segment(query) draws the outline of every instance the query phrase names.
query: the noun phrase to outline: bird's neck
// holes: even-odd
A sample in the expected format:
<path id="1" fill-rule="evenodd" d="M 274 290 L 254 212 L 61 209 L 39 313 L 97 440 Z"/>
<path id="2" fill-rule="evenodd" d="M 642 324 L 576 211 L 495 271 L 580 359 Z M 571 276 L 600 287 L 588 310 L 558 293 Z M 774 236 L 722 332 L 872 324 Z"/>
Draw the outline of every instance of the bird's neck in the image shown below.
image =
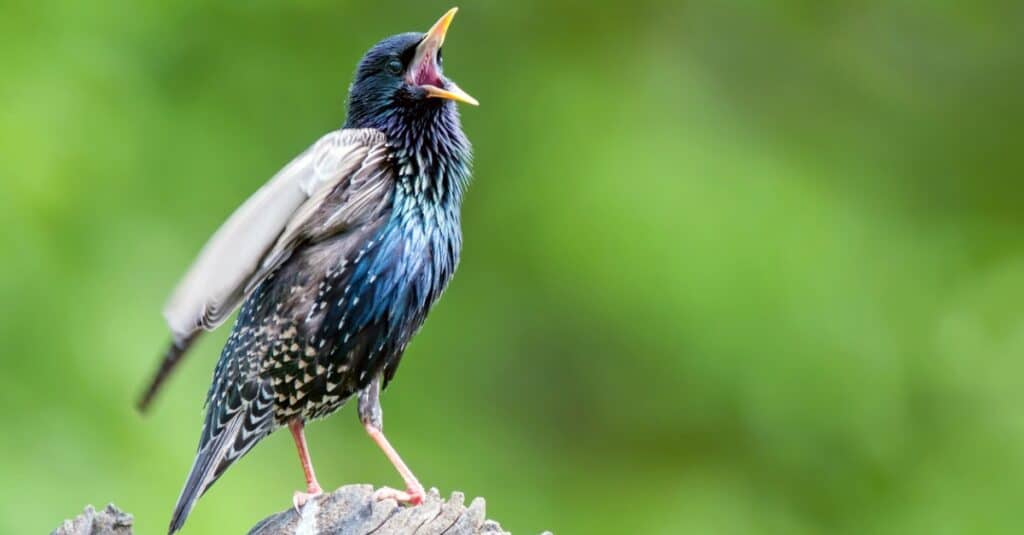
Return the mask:
<path id="1" fill-rule="evenodd" d="M 397 172 L 396 197 L 405 199 L 411 202 L 431 204 L 434 209 L 441 208 L 458 212 L 470 176 L 471 147 L 462 130 L 457 111 L 453 103 L 446 103 L 428 110 L 413 110 L 397 112 L 380 125 L 380 129 L 385 133 L 392 151 Z"/>

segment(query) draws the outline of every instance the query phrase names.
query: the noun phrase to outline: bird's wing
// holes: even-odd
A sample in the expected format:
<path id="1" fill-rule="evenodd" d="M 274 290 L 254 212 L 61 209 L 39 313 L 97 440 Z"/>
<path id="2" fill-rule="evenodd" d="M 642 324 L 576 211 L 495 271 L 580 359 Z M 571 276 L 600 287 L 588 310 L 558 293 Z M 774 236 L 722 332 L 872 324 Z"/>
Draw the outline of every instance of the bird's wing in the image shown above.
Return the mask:
<path id="1" fill-rule="evenodd" d="M 385 152 L 386 137 L 380 131 L 369 129 L 343 129 L 327 134 L 278 173 L 236 210 L 207 243 L 164 307 L 164 315 L 176 340 L 186 339 L 201 329 L 211 330 L 221 324 L 239 304 L 249 290 L 290 254 L 297 237 L 318 214 L 317 199 L 321 200 L 343 182 L 358 186 L 356 178 L 379 172 L 381 154 Z M 340 210 L 339 218 L 346 219 L 346 210 Z"/>
<path id="2" fill-rule="evenodd" d="M 237 209 L 207 243 L 165 306 L 164 314 L 173 335 L 172 343 L 138 403 L 139 410 L 145 411 L 163 383 L 203 330 L 210 330 L 221 324 L 259 282 L 263 280 L 287 259 L 299 244 L 320 239 L 343 232 L 349 227 L 382 214 L 387 208 L 387 195 L 393 182 L 393 174 L 388 163 L 386 139 L 383 133 L 370 129 L 344 129 L 327 134 L 289 164 Z"/>
<path id="3" fill-rule="evenodd" d="M 388 164 L 388 147 L 382 142 L 368 147 L 358 167 L 346 173 L 326 187 L 320 187 L 310 191 L 310 196 L 295 212 L 273 246 L 264 258 L 259 269 L 250 280 L 245 289 L 246 294 L 291 256 L 292 251 L 302 243 L 316 242 L 328 237 L 347 232 L 351 229 L 368 227 L 371 220 L 377 219 L 391 207 L 386 201 L 394 183 L 393 169 Z M 314 163 L 318 167 L 333 168 L 336 164 L 330 161 Z"/>

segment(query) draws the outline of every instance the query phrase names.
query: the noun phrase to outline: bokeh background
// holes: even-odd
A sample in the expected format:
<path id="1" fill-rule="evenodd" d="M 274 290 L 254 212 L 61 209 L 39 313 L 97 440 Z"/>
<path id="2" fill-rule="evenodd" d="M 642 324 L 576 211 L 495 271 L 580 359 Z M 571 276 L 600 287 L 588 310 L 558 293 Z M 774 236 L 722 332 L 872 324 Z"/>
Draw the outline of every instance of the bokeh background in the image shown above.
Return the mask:
<path id="1" fill-rule="evenodd" d="M 462 110 L 465 129 L 476 146 L 475 180 L 464 206 L 465 252 L 458 276 L 414 343 L 384 400 L 388 435 L 427 485 L 487 497 L 489 515 L 517 534 L 840 533 L 1020 533 L 1024 477 L 1024 5 L 1019 2 L 796 1 L 740 2 L 656 0 L 557 2 L 463 1 L 446 48 L 447 72 L 484 104 Z M 227 328 L 206 337 L 144 418 L 132 404 L 168 338 L 159 312 L 164 300 L 206 238 L 243 199 L 319 135 L 342 124 L 344 95 L 357 59 L 379 37 L 427 27 L 451 4 L 433 1 L 35 2 L 5 0 L 0 18 L 0 404 L 0 533 L 45 533 L 89 503 L 113 502 L 136 515 L 139 534 L 162 534 L 194 453 L 208 380 Z M 270 512 L 285 508 L 303 480 L 290 437 L 278 432 L 232 468 L 196 507 L 185 533 L 241 533 Z M 328 488 L 355 482 L 396 485 L 401 482 L 347 409 L 309 430 L 320 479 Z"/>

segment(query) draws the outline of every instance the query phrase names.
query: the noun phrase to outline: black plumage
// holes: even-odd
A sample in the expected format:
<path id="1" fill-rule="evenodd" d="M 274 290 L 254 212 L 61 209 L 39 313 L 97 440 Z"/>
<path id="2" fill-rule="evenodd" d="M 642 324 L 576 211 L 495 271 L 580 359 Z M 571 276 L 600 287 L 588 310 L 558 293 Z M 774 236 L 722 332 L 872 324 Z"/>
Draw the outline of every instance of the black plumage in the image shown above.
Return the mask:
<path id="1" fill-rule="evenodd" d="M 422 498 L 422 487 L 383 437 L 379 393 L 394 375 L 405 348 L 452 277 L 461 251 L 460 207 L 469 176 L 470 146 L 461 129 L 454 101 L 476 102 L 441 74 L 440 46 L 455 10 L 451 10 L 427 33 L 400 34 L 378 43 L 362 58 L 350 90 L 347 122 L 342 129 L 325 136 L 283 170 L 243 205 L 211 240 L 171 300 L 166 313 L 176 336 L 171 362 L 163 366 L 146 396 L 147 400 L 200 331 L 217 326 L 241 300 L 241 310 L 219 360 L 207 398 L 206 416 L 194 465 L 179 498 L 169 530 L 179 530 L 195 502 L 227 468 L 273 430 L 289 425 L 295 437 L 306 472 L 309 495 L 319 491 L 301 432 L 304 422 L 331 414 L 358 393 L 360 420 L 406 479 L 407 490 L 390 494 L 414 502 Z"/>

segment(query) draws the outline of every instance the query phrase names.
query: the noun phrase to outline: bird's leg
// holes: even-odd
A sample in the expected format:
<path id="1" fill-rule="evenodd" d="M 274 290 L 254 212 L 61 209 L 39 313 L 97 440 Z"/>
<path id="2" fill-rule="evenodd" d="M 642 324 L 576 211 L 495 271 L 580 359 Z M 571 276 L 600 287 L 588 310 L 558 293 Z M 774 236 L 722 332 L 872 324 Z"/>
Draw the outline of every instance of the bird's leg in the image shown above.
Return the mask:
<path id="1" fill-rule="evenodd" d="M 294 439 L 307 483 L 307 492 L 296 491 L 293 496 L 293 505 L 297 511 L 311 498 L 322 493 L 322 489 L 317 481 L 304 435 L 304 421 L 300 418 L 295 418 L 289 421 L 289 428 Z"/>
<path id="2" fill-rule="evenodd" d="M 401 491 L 387 487 L 380 488 L 375 494 L 376 499 L 385 499 L 392 498 L 398 501 L 416 505 L 421 504 L 425 495 L 423 487 L 418 480 L 386 438 L 382 431 L 382 411 L 379 400 L 381 378 L 379 374 L 366 388 L 359 393 L 358 404 L 358 410 L 360 418 L 368 434 L 381 449 L 402 477 L 406 487 L 406 491 Z"/>
<path id="3" fill-rule="evenodd" d="M 423 487 L 381 431 L 370 423 L 364 423 L 364 427 L 370 436 L 382 450 L 404 480 L 406 487 L 406 491 L 401 491 L 387 487 L 383 487 L 374 493 L 378 500 L 392 498 L 398 501 L 416 505 L 422 503 L 425 493 Z"/>

